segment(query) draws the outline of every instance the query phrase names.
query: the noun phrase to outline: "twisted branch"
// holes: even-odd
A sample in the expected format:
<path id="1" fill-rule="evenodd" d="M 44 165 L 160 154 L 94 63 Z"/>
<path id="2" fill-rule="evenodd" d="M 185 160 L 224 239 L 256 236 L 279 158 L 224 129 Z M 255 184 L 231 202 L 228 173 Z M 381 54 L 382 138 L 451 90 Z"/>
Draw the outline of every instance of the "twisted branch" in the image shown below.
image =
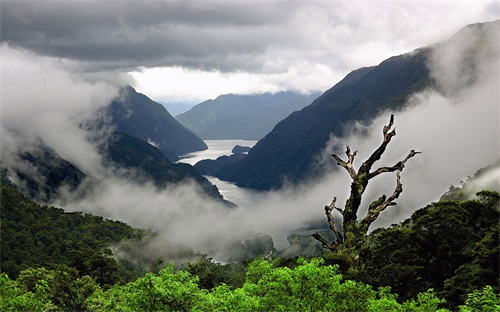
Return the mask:
<path id="1" fill-rule="evenodd" d="M 333 158 L 334 157 L 337 162 L 337 164 L 341 166 L 346 169 L 349 173 L 352 179 L 355 180 L 357 176 L 357 173 L 353 167 L 353 162 L 357 152 L 351 153 L 350 147 L 348 145 L 346 148 L 346 154 L 348 158 L 348 162 L 344 161 L 339 157 L 336 154 L 332 154 Z"/>

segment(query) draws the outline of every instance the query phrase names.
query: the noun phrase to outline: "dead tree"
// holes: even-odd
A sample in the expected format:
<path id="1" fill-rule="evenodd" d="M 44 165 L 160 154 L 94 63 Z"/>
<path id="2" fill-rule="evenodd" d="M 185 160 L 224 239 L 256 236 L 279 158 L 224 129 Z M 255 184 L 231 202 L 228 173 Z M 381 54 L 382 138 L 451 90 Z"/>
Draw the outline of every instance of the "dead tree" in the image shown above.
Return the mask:
<path id="1" fill-rule="evenodd" d="M 357 172 L 353 166 L 353 162 L 358 151 L 352 153 L 348 145 L 346 151 L 347 161 L 343 160 L 335 154 L 332 155 L 340 166 L 347 170 L 352 179 L 350 195 L 346 202 L 344 210 L 336 207 L 336 198 L 334 198 L 331 204 L 325 207 L 325 212 L 329 226 L 335 236 L 334 240 L 330 242 L 317 232 L 312 235 L 316 240 L 321 242 L 323 247 L 332 251 L 337 252 L 340 248 L 348 253 L 353 253 L 354 258 L 357 258 L 357 251 L 366 240 L 369 227 L 387 207 L 396 205 L 395 201 L 403 191 L 400 174 L 404 168 L 406 162 L 420 152 L 411 150 L 404 160 L 400 161 L 393 166 L 389 167 L 381 167 L 372 171 L 373 166 L 382 156 L 391 140 L 397 134 L 393 128 L 394 120 L 394 115 L 391 115 L 389 124 L 383 128 L 383 142 L 359 168 Z M 383 173 L 390 173 L 395 171 L 396 177 L 396 187 L 392 195 L 388 197 L 384 194 L 369 205 L 367 215 L 361 220 L 357 220 L 357 214 L 361 204 L 362 197 L 370 180 L 375 177 Z M 342 217 L 342 231 L 337 227 L 333 213 L 334 210 L 339 212 Z"/>

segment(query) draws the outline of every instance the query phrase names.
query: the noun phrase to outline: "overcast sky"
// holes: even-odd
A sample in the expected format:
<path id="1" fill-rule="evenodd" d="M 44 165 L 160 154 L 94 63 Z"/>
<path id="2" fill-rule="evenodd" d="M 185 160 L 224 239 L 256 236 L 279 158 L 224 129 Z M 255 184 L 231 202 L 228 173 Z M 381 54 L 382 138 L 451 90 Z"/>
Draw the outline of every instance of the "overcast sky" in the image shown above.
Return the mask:
<path id="1" fill-rule="evenodd" d="M 71 70 L 89 78 L 104 78 L 132 84 L 139 90 L 155 100 L 172 103 L 196 103 L 227 93 L 250 93 L 286 90 L 294 90 L 304 92 L 328 89 L 352 70 L 364 66 L 376 65 L 388 57 L 404 53 L 448 38 L 464 26 L 471 23 L 490 21 L 500 18 L 499 1 L 443 1 L 439 2 L 367 1 L 162 1 L 117 0 L 99 1 L 9 1 L 1 0 L 1 41 L 12 48 L 29 50 L 37 54 L 55 59 Z"/>

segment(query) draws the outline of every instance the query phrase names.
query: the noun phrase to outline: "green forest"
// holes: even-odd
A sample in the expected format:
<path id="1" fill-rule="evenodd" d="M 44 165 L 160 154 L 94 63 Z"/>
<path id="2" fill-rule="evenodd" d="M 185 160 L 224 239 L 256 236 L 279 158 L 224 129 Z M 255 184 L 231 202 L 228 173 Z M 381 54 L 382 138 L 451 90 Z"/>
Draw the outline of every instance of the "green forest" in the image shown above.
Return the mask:
<path id="1" fill-rule="evenodd" d="M 359 252 L 363 260 L 354 267 L 348 256 L 328 251 L 318 257 L 306 257 L 283 259 L 249 259 L 242 263 L 218 264 L 205 255 L 193 255 L 192 260 L 184 264 L 167 263 L 160 259 L 155 259 L 155 263 L 133 262 L 115 258 L 111 247 L 123 241 L 139 242 L 152 233 L 131 227 L 123 223 L 80 212 L 66 212 L 60 208 L 41 206 L 24 196 L 10 183 L 3 181 L 1 187 L 1 244 L 0 311 L 463 311 L 500 311 L 499 282 L 499 220 L 500 194 L 490 191 L 480 191 L 473 200 L 465 200 L 463 188 L 452 188 L 441 200 L 416 211 L 410 218 L 399 224 L 373 231 Z"/>

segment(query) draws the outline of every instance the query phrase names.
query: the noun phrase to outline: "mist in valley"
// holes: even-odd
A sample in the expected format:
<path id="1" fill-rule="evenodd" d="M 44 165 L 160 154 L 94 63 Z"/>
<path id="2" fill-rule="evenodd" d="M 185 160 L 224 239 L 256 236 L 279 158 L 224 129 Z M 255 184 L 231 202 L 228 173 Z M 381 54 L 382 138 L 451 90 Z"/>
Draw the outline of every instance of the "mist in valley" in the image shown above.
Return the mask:
<path id="1" fill-rule="evenodd" d="M 223 261 L 232 257 L 230 248 L 249 238 L 264 233 L 272 236 L 277 249 L 287 248 L 287 235 L 324 222 L 324 207 L 336 196 L 341 209 L 349 194 L 350 177 L 342 168 L 337 167 L 331 153 L 344 157 L 345 144 L 358 151 L 355 164 L 359 166 L 382 141 L 382 127 L 387 124 L 391 113 L 395 113 L 395 125 L 397 133 L 377 166 L 391 166 L 401 160 L 413 149 L 422 152 L 407 163 L 402 175 L 404 191 L 397 201 L 398 205 L 387 209 L 372 227 L 388 226 L 404 220 L 414 211 L 439 198 L 450 187 L 471 176 L 479 169 L 495 162 L 499 155 L 499 63 L 498 30 L 493 28 L 480 44 L 486 47 L 481 55 L 469 53 L 477 43 L 465 34 L 435 48 L 428 66 L 440 91 L 428 90 L 414 95 L 404 111 L 384 112 L 367 125 L 348 125 L 350 136 L 341 138 L 332 137 L 317 160 L 331 167 L 322 176 L 297 185 L 291 185 L 279 190 L 257 193 L 251 205 L 230 209 L 203 193 L 200 187 L 192 181 L 161 189 L 124 178 L 119 171 L 105 166 L 97 144 L 105 141 L 112 129 L 102 128 L 96 133 L 92 124 L 105 120 L 102 111 L 125 85 L 122 80 L 116 82 L 71 70 L 65 62 L 36 55 L 23 49 L 2 44 L 4 80 L 1 131 L 1 163 L 3 167 L 30 169 L 17 157 L 21 152 L 36 149 L 40 140 L 92 178 L 81 185 L 87 189 L 64 193 L 61 198 L 48 204 L 59 206 L 69 211 L 84 211 L 158 233 L 145 247 L 153 256 L 172 260 L 185 247 Z M 362 207 L 383 194 L 391 194 L 395 186 L 395 175 L 387 174 L 372 180 L 366 193 Z M 498 171 L 490 178 L 498 182 Z M 15 174 L 11 178 L 16 183 Z"/>

